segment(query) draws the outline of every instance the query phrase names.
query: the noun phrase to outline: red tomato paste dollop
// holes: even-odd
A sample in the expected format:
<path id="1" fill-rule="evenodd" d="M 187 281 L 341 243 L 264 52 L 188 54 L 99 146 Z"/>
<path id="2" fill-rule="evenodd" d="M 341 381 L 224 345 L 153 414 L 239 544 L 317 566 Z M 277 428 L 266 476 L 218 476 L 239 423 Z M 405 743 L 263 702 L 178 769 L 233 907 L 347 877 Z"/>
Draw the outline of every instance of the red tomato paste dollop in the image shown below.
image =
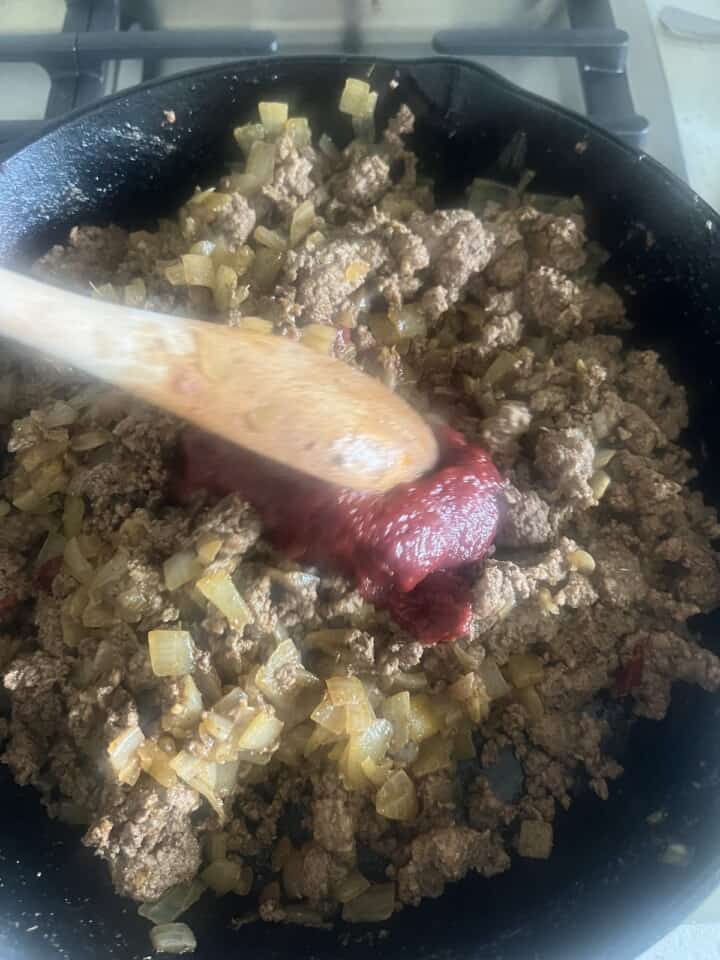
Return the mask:
<path id="1" fill-rule="evenodd" d="M 468 631 L 471 615 L 470 584 L 461 567 L 482 559 L 492 544 L 498 521 L 498 499 L 501 479 L 488 454 L 445 426 L 436 430 L 441 455 L 436 470 L 412 483 L 399 485 L 383 495 L 365 494 L 326 484 L 190 427 L 181 439 L 181 468 L 176 483 L 176 496 L 183 502 L 201 488 L 214 495 L 239 494 L 256 508 L 273 543 L 293 559 L 335 570 L 356 581 L 365 599 L 387 608 L 399 623 L 425 644 L 450 641 Z"/>

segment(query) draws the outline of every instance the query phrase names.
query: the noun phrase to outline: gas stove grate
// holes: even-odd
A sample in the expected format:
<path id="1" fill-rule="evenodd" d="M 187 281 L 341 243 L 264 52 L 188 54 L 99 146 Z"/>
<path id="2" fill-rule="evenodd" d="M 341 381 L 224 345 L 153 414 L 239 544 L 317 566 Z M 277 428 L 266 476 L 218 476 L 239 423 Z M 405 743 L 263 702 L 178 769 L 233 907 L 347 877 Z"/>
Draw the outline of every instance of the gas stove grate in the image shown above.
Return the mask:
<path id="1" fill-rule="evenodd" d="M 277 38 L 271 31 L 247 29 L 187 30 L 122 29 L 118 0 L 66 0 L 66 14 L 61 32 L 49 33 L 0 35 L 0 61 L 34 63 L 45 69 L 51 81 L 44 120 L 0 121 L 0 151 L 10 153 L 14 142 L 40 133 L 46 121 L 102 97 L 107 63 L 133 59 L 149 65 L 166 58 L 182 59 L 202 57 L 236 59 L 255 56 L 270 56 L 280 51 Z M 641 145 L 647 133 L 648 121 L 635 112 L 625 67 L 629 40 L 627 33 L 616 28 L 608 0 L 566 0 L 570 27 L 565 29 L 535 28 L 496 28 L 480 29 L 470 26 L 440 31 L 432 37 L 432 48 L 437 55 L 469 56 L 489 55 L 575 58 L 578 68 L 588 117 L 635 146 Z M 371 47 L 365 47 L 360 26 L 349 17 L 343 45 L 348 54 L 372 53 Z M 427 51 L 421 50 L 404 49 L 406 58 Z"/>

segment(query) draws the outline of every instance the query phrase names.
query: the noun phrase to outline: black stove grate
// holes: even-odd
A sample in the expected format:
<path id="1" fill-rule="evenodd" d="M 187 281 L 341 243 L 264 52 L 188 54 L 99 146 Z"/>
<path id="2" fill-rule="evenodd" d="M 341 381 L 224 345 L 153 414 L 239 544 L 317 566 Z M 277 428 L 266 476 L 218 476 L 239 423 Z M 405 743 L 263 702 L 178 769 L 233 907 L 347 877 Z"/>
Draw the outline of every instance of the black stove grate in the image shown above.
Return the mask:
<path id="1" fill-rule="evenodd" d="M 120 0 L 66 0 L 67 9 L 61 33 L 0 35 L 0 61 L 35 63 L 47 72 L 51 81 L 44 120 L 0 121 L 0 152 L 11 153 L 14 141 L 39 133 L 46 121 L 100 98 L 104 90 L 104 76 L 108 63 L 131 59 L 143 61 L 145 79 L 153 74 L 156 62 L 165 58 L 239 58 L 279 53 L 277 37 L 269 31 L 247 29 L 187 30 L 128 29 L 130 18 L 120 16 Z M 635 112 L 626 70 L 629 35 L 616 28 L 609 0 L 566 0 L 570 27 L 565 29 L 537 28 L 477 28 L 470 26 L 437 32 L 432 39 L 432 49 L 439 55 L 467 56 L 482 55 L 563 57 L 577 60 L 588 117 L 635 146 L 643 144 L 649 122 Z M 364 47 L 361 28 L 353 16 L 354 0 L 347 0 L 348 24 L 342 43 L 347 53 L 373 52 Z M 132 25 L 142 27 L 142 17 Z"/>

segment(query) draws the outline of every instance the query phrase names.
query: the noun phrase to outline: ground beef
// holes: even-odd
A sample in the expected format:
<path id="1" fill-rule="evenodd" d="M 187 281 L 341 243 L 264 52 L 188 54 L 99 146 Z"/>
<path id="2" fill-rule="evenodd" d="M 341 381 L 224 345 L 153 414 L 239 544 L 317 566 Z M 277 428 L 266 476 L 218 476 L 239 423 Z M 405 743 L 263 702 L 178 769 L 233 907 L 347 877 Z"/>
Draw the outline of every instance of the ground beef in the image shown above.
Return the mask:
<path id="1" fill-rule="evenodd" d="M 534 491 L 523 492 L 507 484 L 503 491 L 504 508 L 500 527 L 496 539 L 497 543 L 504 546 L 514 547 L 542 545 L 550 541 L 558 529 L 557 517 L 552 514 L 550 506 Z"/>
<path id="2" fill-rule="evenodd" d="M 703 480 L 677 440 L 688 421 L 686 396 L 653 350 L 627 350 L 618 334 L 629 327 L 621 296 L 593 276 L 604 255 L 587 238 L 577 203 L 511 193 L 507 205 L 469 195 L 469 209 L 436 210 L 430 185 L 404 140 L 415 119 L 404 105 L 375 144 L 360 136 L 344 147 L 304 144 L 301 122 L 277 135 L 253 128 L 275 147 L 272 177 L 260 188 L 234 173 L 193 197 L 153 232 L 80 226 L 36 263 L 35 273 L 94 295 L 123 301 L 129 293 L 154 309 L 245 328 L 264 322 L 279 336 L 300 339 L 307 323 L 335 325 L 333 355 L 382 379 L 428 415 L 439 417 L 492 451 L 503 478 L 500 524 L 492 556 L 462 570 L 454 584 L 473 598 L 470 630 L 453 645 L 424 647 L 336 572 L 300 565 L 271 546 L 256 511 L 239 497 L 184 496 L 176 479 L 178 421 L 50 363 L 6 356 L 0 365 L 7 456 L 0 484 L 0 664 L 7 714 L 0 719 L 2 758 L 20 784 L 33 784 L 51 815 L 87 827 L 85 842 L 107 861 L 117 891 L 136 900 L 153 900 L 204 870 L 211 850 L 223 849 L 257 901 L 261 920 L 328 925 L 354 909 L 348 894 L 379 883 L 392 897 L 391 910 L 435 896 L 473 870 L 488 878 L 508 868 L 514 855 L 542 859 L 551 854 L 558 810 L 568 809 L 584 784 L 604 799 L 623 770 L 609 749 L 632 715 L 661 718 L 677 679 L 715 693 L 720 687 L 720 660 L 690 637 L 686 619 L 720 605 L 720 566 L 711 541 L 720 536 L 717 514 L 689 484 Z M 208 249 L 238 276 L 231 304 L 217 304 L 209 290 L 176 283 L 181 255 Z M 170 629 L 188 658 L 179 677 L 155 676 L 147 634 Z M 387 311 L 412 310 L 421 333 L 404 339 L 386 335 Z M 315 212 L 305 237 L 290 236 L 293 213 L 307 199 Z M 403 821 L 380 813 L 389 796 L 407 800 Z M 261 247 L 255 234 L 261 224 L 281 237 L 277 251 Z M 117 747 L 130 736 L 137 751 L 116 771 Z"/>
<path id="3" fill-rule="evenodd" d="M 103 801 L 99 814 L 85 835 L 84 843 L 108 861 L 113 882 L 119 893 L 142 900 L 155 900 L 172 885 L 188 881 L 194 877 L 200 864 L 200 847 L 190 824 L 189 816 L 198 806 L 197 794 L 183 786 L 165 789 L 144 780 L 128 792 L 122 789 L 110 791 Z"/>
<path id="4" fill-rule="evenodd" d="M 233 192 L 226 206 L 219 208 L 215 213 L 214 219 L 207 225 L 212 227 L 212 234 L 216 237 L 222 237 L 228 249 L 232 251 L 242 246 L 249 238 L 254 228 L 257 215 L 244 196 Z"/>
<path id="5" fill-rule="evenodd" d="M 499 837 L 487 831 L 479 832 L 467 827 L 449 827 L 434 830 L 422 835 L 411 843 L 409 863 L 399 869 L 398 876 L 398 894 L 401 902 L 415 904 L 425 897 L 433 898 L 441 895 L 447 882 L 459 879 L 472 869 L 489 878 L 507 869 L 511 863 Z"/>
<path id="6" fill-rule="evenodd" d="M 450 303 L 456 301 L 471 275 L 484 269 L 490 260 L 494 243 L 492 237 L 474 215 L 464 210 L 438 211 L 428 216 L 419 213 L 411 215 L 409 227 L 422 238 L 429 253 L 432 279 L 447 290 Z"/>
<path id="7" fill-rule="evenodd" d="M 314 798 L 311 812 L 314 838 L 324 849 L 341 857 L 352 858 L 355 852 L 356 814 L 353 800 L 336 776 L 331 773 L 318 775 L 314 782 Z"/>
<path id="8" fill-rule="evenodd" d="M 353 292 L 362 286 L 370 273 L 384 261 L 382 246 L 374 240 L 352 241 L 336 240 L 311 253 L 290 253 L 285 282 L 295 285 L 297 302 L 303 309 L 303 318 L 306 322 L 333 323 L 337 312 Z"/>
<path id="9" fill-rule="evenodd" d="M 583 319 L 582 314 L 580 293 L 576 285 L 560 271 L 553 267 L 541 266 L 529 272 L 525 278 L 525 308 L 528 316 L 537 326 L 541 330 L 561 336 L 567 336 L 573 328 L 579 326 Z"/>
<path id="10" fill-rule="evenodd" d="M 345 171 L 334 178 L 330 185 L 330 191 L 339 201 L 350 206 L 369 207 L 378 202 L 381 197 L 390 187 L 390 166 L 388 161 L 380 155 L 369 155 L 360 159 Z"/>
<path id="11" fill-rule="evenodd" d="M 303 151 L 297 149 L 289 137 L 282 137 L 276 147 L 276 155 L 280 162 L 276 163 L 272 182 L 262 188 L 263 195 L 272 201 L 283 215 L 290 215 L 301 202 L 312 193 L 316 185 L 312 176 L 316 160 L 314 152 L 310 147 Z"/>
<path id="12" fill-rule="evenodd" d="M 561 431 L 545 431 L 540 434 L 536 445 L 535 463 L 543 482 L 554 500 L 562 498 L 578 499 L 587 502 L 593 500 L 593 491 L 589 483 L 594 471 L 594 446 L 588 436 L 579 428 L 568 428 Z"/>

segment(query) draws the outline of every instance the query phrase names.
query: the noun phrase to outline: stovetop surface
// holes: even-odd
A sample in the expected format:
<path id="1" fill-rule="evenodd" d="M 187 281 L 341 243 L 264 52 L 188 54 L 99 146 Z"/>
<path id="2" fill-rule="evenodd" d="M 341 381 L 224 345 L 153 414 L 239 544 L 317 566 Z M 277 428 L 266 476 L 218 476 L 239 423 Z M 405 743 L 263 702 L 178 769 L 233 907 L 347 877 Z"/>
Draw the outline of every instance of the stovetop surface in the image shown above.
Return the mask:
<path id="1" fill-rule="evenodd" d="M 649 24 L 643 0 L 482 0 L 448 0 L 443 5 L 434 0 L 290 0 L 203 0 L 83 0 L 32 0 L 0 0 L 0 149 L 10 150 L 13 138 L 38 130 L 44 116 L 55 116 L 96 97 L 156 76 L 244 55 L 351 52 L 398 58 L 447 54 L 458 55 L 488 65 L 518 85 L 583 113 L 649 152 L 683 176 L 684 166 L 669 98 L 656 96 L 665 84 L 656 47 L 647 44 Z M 24 61 L 17 55 L 18 44 L 24 48 Z M 79 77 L 68 76 L 79 67 Z"/>

